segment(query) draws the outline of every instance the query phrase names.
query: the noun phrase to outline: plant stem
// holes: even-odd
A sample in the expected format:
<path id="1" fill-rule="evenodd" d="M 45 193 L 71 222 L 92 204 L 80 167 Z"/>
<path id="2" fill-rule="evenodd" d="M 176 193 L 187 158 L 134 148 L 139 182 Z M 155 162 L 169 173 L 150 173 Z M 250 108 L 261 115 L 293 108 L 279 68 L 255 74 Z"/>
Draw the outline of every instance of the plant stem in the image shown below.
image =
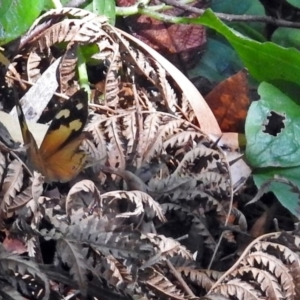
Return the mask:
<path id="1" fill-rule="evenodd" d="M 175 0 L 161 0 L 163 4 L 152 6 L 148 6 L 148 0 L 138 2 L 134 5 L 127 7 L 116 7 L 116 14 L 120 16 L 128 16 L 137 14 L 146 15 L 155 19 L 176 24 L 188 24 L 192 23 L 195 18 L 181 17 L 176 17 L 163 14 L 158 12 L 175 7 L 177 7 L 193 13 L 195 13 L 201 16 L 205 11 L 205 9 L 200 9 L 183 3 Z M 254 22 L 270 24 L 280 27 L 300 28 L 300 22 L 293 22 L 275 18 L 269 16 L 249 15 L 237 15 L 221 13 L 214 13 L 218 18 L 224 21 L 231 22 Z M 183 2 L 188 3 L 188 0 Z"/>

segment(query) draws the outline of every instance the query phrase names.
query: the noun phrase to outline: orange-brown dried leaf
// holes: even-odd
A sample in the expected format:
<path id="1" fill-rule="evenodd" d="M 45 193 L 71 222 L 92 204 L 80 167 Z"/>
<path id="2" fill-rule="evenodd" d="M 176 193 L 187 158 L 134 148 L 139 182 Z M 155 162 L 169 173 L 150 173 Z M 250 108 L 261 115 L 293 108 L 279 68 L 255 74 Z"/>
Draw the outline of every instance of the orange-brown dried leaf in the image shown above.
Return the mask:
<path id="1" fill-rule="evenodd" d="M 147 44 L 160 53 L 178 67 L 183 70 L 190 68 L 197 62 L 196 57 L 206 43 L 206 29 L 202 26 L 189 24 L 169 24 L 149 17 L 144 15 L 139 16 L 129 17 L 125 19 L 125 23 L 128 25 L 131 34 Z M 162 13 L 172 16 L 183 16 L 195 17 L 196 15 L 178 8 L 173 8 Z M 117 0 L 117 6 L 127 6 L 135 4 L 136 0 Z M 200 8 L 207 8 L 207 1 L 197 1 L 188 5 Z M 150 4 L 157 5 L 161 3 L 158 1 L 151 1 Z"/>
<path id="2" fill-rule="evenodd" d="M 245 70 L 241 70 L 241 71 L 223 81 L 210 92 L 205 98 L 205 99 L 213 112 L 223 132 L 237 132 L 244 133 L 244 124 L 248 109 L 249 105 L 247 72 Z"/>
<path id="3" fill-rule="evenodd" d="M 27 248 L 27 246 L 19 239 L 6 237 L 3 242 L 2 244 L 7 251 L 16 254 L 23 254 L 28 251 Z"/>

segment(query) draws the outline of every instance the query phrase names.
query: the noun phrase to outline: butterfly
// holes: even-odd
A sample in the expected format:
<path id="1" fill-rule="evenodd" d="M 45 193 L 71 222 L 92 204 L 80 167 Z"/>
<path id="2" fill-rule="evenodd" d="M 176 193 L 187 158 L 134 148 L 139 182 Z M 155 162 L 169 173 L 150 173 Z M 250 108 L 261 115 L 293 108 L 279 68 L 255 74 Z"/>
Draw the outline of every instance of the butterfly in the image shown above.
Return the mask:
<path id="1" fill-rule="evenodd" d="M 60 111 L 55 116 L 49 127 L 41 144 L 40 148 L 38 148 L 36 141 L 29 129 L 21 106 L 16 100 L 16 107 L 22 134 L 27 153 L 30 168 L 39 172 L 45 177 L 45 182 L 65 182 L 69 181 L 77 175 L 82 169 L 86 160 L 86 154 L 79 148 L 82 142 L 85 138 L 85 134 L 82 132 L 87 120 L 88 112 L 88 96 L 86 92 L 81 89 L 74 94 L 70 99 L 65 101 Z"/>

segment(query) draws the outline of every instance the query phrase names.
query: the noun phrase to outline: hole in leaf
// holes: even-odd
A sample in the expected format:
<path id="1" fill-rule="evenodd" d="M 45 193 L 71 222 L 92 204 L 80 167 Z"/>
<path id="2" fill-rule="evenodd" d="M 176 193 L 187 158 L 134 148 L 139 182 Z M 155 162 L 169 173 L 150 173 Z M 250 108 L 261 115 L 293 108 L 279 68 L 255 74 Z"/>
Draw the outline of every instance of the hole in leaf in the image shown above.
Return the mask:
<path id="1" fill-rule="evenodd" d="M 265 133 L 267 133 L 273 136 L 277 136 L 282 130 L 285 126 L 284 124 L 285 116 L 280 114 L 273 111 L 271 111 L 269 115 L 268 117 L 267 115 L 267 121 L 265 125 L 265 129 L 262 131 Z"/>

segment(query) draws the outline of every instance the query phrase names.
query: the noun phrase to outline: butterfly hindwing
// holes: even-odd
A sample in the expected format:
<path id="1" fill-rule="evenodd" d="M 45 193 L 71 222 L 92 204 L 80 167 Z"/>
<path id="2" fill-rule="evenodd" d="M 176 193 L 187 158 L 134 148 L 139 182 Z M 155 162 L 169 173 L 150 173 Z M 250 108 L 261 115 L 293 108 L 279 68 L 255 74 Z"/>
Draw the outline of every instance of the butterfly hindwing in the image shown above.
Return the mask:
<path id="1" fill-rule="evenodd" d="M 48 178 L 52 178 L 52 181 L 56 181 L 65 182 L 70 180 L 76 176 L 80 172 L 84 166 L 86 159 L 86 153 L 78 149 L 84 137 L 84 134 L 72 141 L 60 150 L 56 152 L 45 161 L 45 167 L 48 173 Z"/>

